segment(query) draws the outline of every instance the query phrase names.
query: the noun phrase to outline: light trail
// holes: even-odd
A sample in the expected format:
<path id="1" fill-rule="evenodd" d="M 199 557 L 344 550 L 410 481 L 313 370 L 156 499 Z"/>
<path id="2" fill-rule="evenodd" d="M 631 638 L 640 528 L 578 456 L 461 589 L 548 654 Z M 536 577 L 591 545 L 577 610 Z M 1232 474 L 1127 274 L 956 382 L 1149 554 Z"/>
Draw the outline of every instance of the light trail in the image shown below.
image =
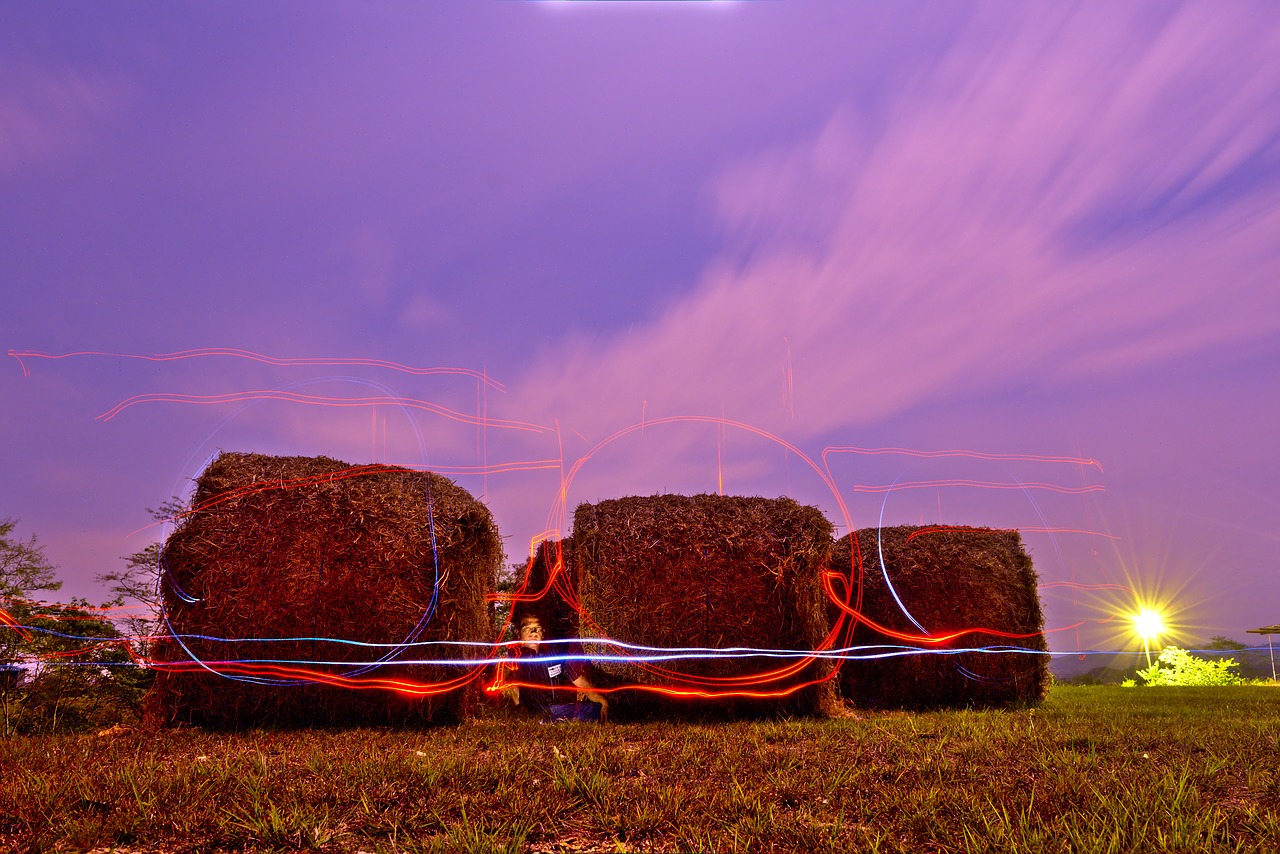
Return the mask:
<path id="1" fill-rule="evenodd" d="M 562 477 L 557 496 L 548 514 L 547 530 L 562 530 L 567 512 L 567 495 L 576 475 L 596 454 L 626 436 L 659 426 L 679 424 L 705 424 L 717 430 L 717 442 L 725 427 L 732 427 L 779 445 L 803 460 L 826 485 L 847 527 L 851 528 L 852 524 L 844 499 L 829 472 L 820 467 L 801 449 L 779 436 L 752 425 L 722 417 L 692 415 L 647 419 L 642 413 L 641 422 L 619 430 L 605 437 L 575 461 Z M 817 658 L 811 653 L 792 665 L 761 673 L 734 677 L 698 677 L 640 663 L 638 667 L 656 677 L 719 692 L 735 691 L 746 685 L 771 683 L 793 678 Z M 563 574 L 562 559 L 558 559 L 544 590 L 531 595 L 527 589 L 529 574 L 526 570 L 524 584 L 513 595 L 512 601 L 535 601 L 554 587 L 581 618 L 585 633 L 607 639 L 608 635 L 572 596 L 566 584 L 559 580 Z M 843 611 L 818 649 L 831 649 L 848 630 Z M 505 635 L 510 627 L 510 612 L 499 636 Z M 860 571 L 861 559 L 855 543 L 855 565 Z M 582 643 L 603 642 L 594 637 L 584 637 Z M 861 587 L 858 583 L 856 603 L 860 607 Z M 824 679 L 833 678 L 835 670 Z M 778 689 L 790 693 L 789 688 Z"/>
<path id="2" fill-rule="evenodd" d="M 1071 533 L 1105 537 L 1111 539 L 1121 539 L 1117 536 L 1093 531 L 1068 528 L 1038 527 L 1024 527 L 983 529 L 970 526 L 934 526 L 920 529 L 909 534 L 906 539 L 907 544 L 921 536 L 936 533 L 957 532 L 979 534 L 986 532 L 995 533 Z"/>
<path id="3" fill-rule="evenodd" d="M 214 395 L 152 393 L 132 396 L 97 417 L 108 422 L 128 409 L 145 404 L 215 405 L 269 401 L 340 408 L 374 407 L 373 448 L 377 439 L 376 407 L 389 405 L 428 412 L 478 428 L 477 441 L 482 464 L 471 466 L 355 466 L 330 475 L 253 484 L 221 494 L 169 522 L 233 499 L 272 489 L 302 488 L 323 482 L 413 468 L 449 475 L 482 475 L 559 469 L 561 475 L 557 495 L 548 514 L 546 530 L 530 541 L 531 561 L 541 540 L 562 537 L 570 487 L 581 468 L 606 447 L 638 430 L 679 423 L 712 425 L 716 431 L 717 491 L 723 493 L 727 427 L 770 441 L 806 463 L 827 487 L 848 532 L 856 530 L 828 462 L 838 454 L 895 454 L 924 459 L 964 457 L 980 460 L 1072 465 L 1103 470 L 1092 458 L 1022 454 L 998 454 L 959 449 L 929 451 L 900 448 L 828 447 L 821 452 L 821 466 L 787 440 L 746 423 L 708 416 L 678 416 L 649 420 L 645 401 L 639 423 L 609 435 L 566 469 L 563 448 L 558 458 L 488 463 L 487 427 L 539 433 L 555 432 L 559 444 L 561 426 L 489 419 L 485 389 L 506 390 L 483 371 L 455 368 L 418 368 L 379 359 L 279 358 L 232 348 L 206 348 L 151 355 L 87 351 L 53 354 L 27 350 L 9 350 L 29 377 L 29 360 L 100 356 L 161 362 L 216 358 L 240 359 L 279 367 L 350 366 L 391 370 L 413 375 L 454 374 L 477 380 L 478 403 L 475 414 L 455 411 L 427 400 L 395 396 L 333 397 L 282 390 L 250 390 Z M 575 641 L 604 651 L 588 654 L 581 660 L 635 664 L 670 684 L 623 686 L 681 697 L 784 696 L 835 676 L 835 671 L 818 680 L 786 685 L 814 661 L 929 654 L 956 654 L 964 649 L 936 647 L 973 633 L 1019 640 L 1046 633 L 1011 633 L 989 628 L 959 628 L 940 635 L 893 632 L 861 613 L 863 558 L 855 536 L 848 573 L 825 573 L 821 579 L 826 597 L 840 609 L 828 636 L 812 650 L 767 650 L 747 648 L 643 648 L 622 644 L 607 637 L 570 589 L 559 547 L 542 591 L 526 590 L 530 572 L 526 565 L 525 584 L 513 593 L 489 595 L 489 601 L 532 602 L 557 593 L 579 614 L 582 626 L 600 636 Z M 484 668 L 511 661 L 495 654 L 511 645 L 507 642 L 458 641 L 458 646 L 495 653 L 483 658 L 434 658 L 328 662 L 279 658 L 142 663 L 171 670 L 205 671 L 264 684 L 322 683 L 423 695 L 450 690 L 478 678 Z M 955 479 L 901 482 L 890 485 L 853 484 L 852 492 L 889 492 L 896 489 L 963 488 L 1038 490 L 1077 494 L 1105 491 L 1102 485 L 1067 486 L 1046 482 L 999 482 Z M 308 671 L 311 667 L 408 666 L 460 667 L 470 671 L 456 680 L 429 682 Z M 703 678 L 659 667 L 664 662 L 733 659 L 791 660 L 792 664 L 742 676 Z M 881 648 L 875 653 L 843 643 L 861 623 L 890 638 L 924 647 Z M 794 420 L 794 388 L 789 341 L 787 347 L 784 402 Z M 1100 532 L 1048 526 L 1008 529 L 1024 532 L 1071 533 L 1117 538 Z M 439 642 L 413 640 L 370 646 L 405 653 Z M 1120 585 L 1073 585 L 1069 582 L 1053 582 L 1040 586 L 1119 591 Z M 217 639 L 226 643 L 285 643 L 295 639 L 264 638 L 260 639 Z M 0 627 L 26 632 L 12 616 L 0 611 Z M 212 637 L 170 634 L 168 639 L 212 642 Z M 1030 651 L 1017 647 L 978 647 L 982 652 Z M 80 655 L 113 643 L 97 638 Z M 947 528 L 913 532 L 910 539 Z M 335 639 L 309 639 L 314 642 L 351 643 Z M 841 579 L 843 593 L 836 592 L 834 578 Z M 134 654 L 128 639 L 122 643 Z"/>
<path id="4" fill-rule="evenodd" d="M 829 454 L 892 455 L 899 455 L 930 459 L 950 457 L 961 457 L 994 461 L 1016 461 L 1044 463 L 1068 464 L 1091 467 L 1096 467 L 1101 473 L 1102 467 L 1098 461 L 1091 458 L 1001 453 L 989 453 L 961 449 L 939 450 L 930 451 L 897 447 L 870 448 L 843 446 L 823 449 L 822 456 L 825 465 Z"/>
<path id="5" fill-rule="evenodd" d="M 1116 590 L 1131 593 L 1135 593 L 1134 589 L 1129 585 L 1109 583 L 1103 583 L 1091 584 L 1066 581 L 1056 581 L 1038 585 L 1038 589 L 1047 589 L 1063 587 L 1075 590 L 1089 591 L 1094 590 Z"/>
<path id="6" fill-rule="evenodd" d="M 456 411 L 425 400 L 392 396 L 376 397 L 336 397 L 304 394 L 274 389 L 261 389 L 210 395 L 200 395 L 173 393 L 152 393 L 136 395 L 123 401 L 95 418 L 100 421 L 110 421 L 127 409 L 146 403 L 170 403 L 194 405 L 219 405 L 254 401 L 277 401 L 297 404 L 341 408 L 380 406 L 392 406 L 427 411 L 464 424 L 540 433 L 550 432 L 551 428 L 526 422 L 491 419 Z"/>
<path id="7" fill-rule="evenodd" d="M 312 684 L 355 690 L 379 690 L 417 697 L 445 694 L 471 683 L 490 667 L 498 667 L 498 675 L 484 690 L 494 693 L 512 685 L 532 688 L 540 686 L 505 678 L 505 671 L 515 660 L 496 651 L 518 645 L 517 641 L 497 643 L 453 641 L 424 641 L 402 646 L 467 647 L 490 650 L 490 654 L 479 658 L 413 658 L 393 662 L 280 658 L 207 659 L 199 661 L 173 661 L 139 658 L 133 644 L 165 637 L 107 639 L 66 634 L 39 627 L 29 627 L 34 631 L 91 642 L 88 646 L 42 655 L 46 661 L 77 657 L 116 646 L 124 646 L 134 664 L 160 672 L 187 673 L 204 672 L 239 681 L 278 686 Z M 632 664 L 663 661 L 780 658 L 862 661 L 925 655 L 1012 654 L 1047 657 L 1117 654 L 1131 651 L 1091 650 L 1055 653 L 1006 645 L 977 646 L 936 649 L 890 644 L 849 646 L 822 650 L 771 649 L 743 647 L 721 648 L 696 647 L 666 648 L 607 642 L 609 646 L 634 650 L 632 654 L 572 652 L 532 656 L 527 660 L 540 662 L 567 661 Z M 776 678 L 719 685 L 702 685 L 696 677 L 688 677 L 673 684 L 630 683 L 598 689 L 603 692 L 640 691 L 677 698 L 714 699 L 745 698 L 764 699 L 785 697 L 807 687 L 831 680 L 835 670 L 826 676 L 767 690 L 751 690 L 753 686 L 765 686 Z M 468 671 L 454 678 L 434 681 L 395 676 L 370 677 L 328 672 L 317 667 L 349 667 L 380 664 L 394 668 L 462 668 Z M 186 636 L 190 639 L 218 640 L 225 643 L 279 643 L 318 640 L 350 646 L 367 647 L 400 646 L 329 638 L 277 638 L 233 639 Z M 124 666 L 121 662 L 67 661 L 66 666 Z M 573 638 L 544 643 L 571 646 L 579 642 Z"/>
<path id="8" fill-rule="evenodd" d="M 475 379 L 500 392 L 506 392 L 505 386 L 488 375 L 486 371 L 453 367 L 416 367 L 381 359 L 305 357 L 301 358 L 275 357 L 236 348 L 201 348 L 161 354 L 136 354 L 95 351 L 81 351 L 53 354 L 30 350 L 8 350 L 8 355 L 17 359 L 22 368 L 24 377 L 30 377 L 30 370 L 24 359 L 58 360 L 82 357 L 103 357 L 165 362 L 212 357 L 227 357 L 243 359 L 274 366 L 296 367 L 305 366 L 343 366 L 380 368 L 417 376 L 432 375 L 458 375 Z"/>
<path id="9" fill-rule="evenodd" d="M 1028 489 L 1047 490 L 1067 494 L 1081 494 L 1106 491 L 1104 485 L 1088 485 L 1080 487 L 1074 487 L 1042 482 L 1000 482 L 959 479 L 901 482 L 880 485 L 856 484 L 851 488 L 854 493 L 886 493 L 902 489 L 919 489 L 951 487 L 977 488 L 1003 490 L 1023 490 Z"/>

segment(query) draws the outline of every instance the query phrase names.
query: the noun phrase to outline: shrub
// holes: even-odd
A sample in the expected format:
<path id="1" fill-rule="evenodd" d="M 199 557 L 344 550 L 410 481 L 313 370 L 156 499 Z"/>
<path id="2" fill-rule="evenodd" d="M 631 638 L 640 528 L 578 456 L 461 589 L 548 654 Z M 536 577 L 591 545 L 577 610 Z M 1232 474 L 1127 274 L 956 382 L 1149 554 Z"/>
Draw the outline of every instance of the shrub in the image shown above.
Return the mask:
<path id="1" fill-rule="evenodd" d="M 1168 647 L 1162 651 L 1157 661 L 1149 667 L 1138 671 L 1138 675 L 1146 686 L 1222 686 L 1243 684 L 1244 680 L 1233 670 L 1240 665 L 1233 659 L 1229 658 L 1213 661 L 1197 657 L 1182 649 L 1175 647 Z"/>

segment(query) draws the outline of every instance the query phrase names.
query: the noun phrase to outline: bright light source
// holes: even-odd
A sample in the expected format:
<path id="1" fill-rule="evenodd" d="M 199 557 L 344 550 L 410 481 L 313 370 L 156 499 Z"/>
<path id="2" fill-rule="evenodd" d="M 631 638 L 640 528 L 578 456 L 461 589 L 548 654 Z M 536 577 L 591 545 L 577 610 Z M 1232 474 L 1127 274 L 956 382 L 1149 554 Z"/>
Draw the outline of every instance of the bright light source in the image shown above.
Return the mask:
<path id="1" fill-rule="evenodd" d="M 1162 615 L 1157 611 L 1148 608 L 1144 608 L 1133 617 L 1134 630 L 1145 642 L 1156 639 L 1164 630 L 1164 621 Z"/>

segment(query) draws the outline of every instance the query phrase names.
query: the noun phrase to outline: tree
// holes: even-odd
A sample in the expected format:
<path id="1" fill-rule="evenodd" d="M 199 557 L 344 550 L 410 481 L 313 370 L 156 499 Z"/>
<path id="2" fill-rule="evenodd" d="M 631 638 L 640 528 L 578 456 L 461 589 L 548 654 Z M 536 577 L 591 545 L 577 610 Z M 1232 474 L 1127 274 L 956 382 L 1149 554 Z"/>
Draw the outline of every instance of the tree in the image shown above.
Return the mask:
<path id="1" fill-rule="evenodd" d="M 17 520 L 0 520 L 0 725 L 5 736 L 15 731 L 50 731 L 111 723 L 138 711 L 148 672 L 133 665 L 121 634 L 100 609 L 80 598 L 68 604 L 50 604 L 37 600 L 37 594 L 58 591 L 62 586 L 35 535 L 24 541 L 12 537 Z"/>
<path id="2" fill-rule="evenodd" d="M 107 604 L 112 607 L 120 607 L 130 603 L 136 604 L 138 609 L 117 621 L 133 641 L 140 656 L 145 657 L 149 649 L 151 639 L 157 635 L 160 627 L 160 564 L 162 543 L 155 542 L 136 552 L 121 558 L 126 564 L 124 569 L 96 575 L 96 581 L 107 586 L 114 596 Z M 186 512 L 186 503 L 176 495 L 154 508 L 147 508 L 147 513 L 158 522 L 172 521 Z"/>
<path id="3" fill-rule="evenodd" d="M 1268 652 L 1256 650 L 1245 644 L 1228 637 L 1218 635 L 1212 637 L 1209 643 L 1203 648 L 1207 651 L 1229 651 L 1236 652 L 1239 665 L 1239 674 L 1246 679 L 1270 679 L 1273 674 L 1270 662 L 1270 656 Z"/>
<path id="4" fill-rule="evenodd" d="M 38 591 L 55 591 L 61 588 L 61 582 L 54 579 L 55 569 L 44 554 L 44 547 L 38 541 L 34 534 L 25 542 L 15 539 L 11 535 L 19 520 L 3 518 L 0 522 L 0 608 L 15 601 L 29 598 Z"/>
<path id="5" fill-rule="evenodd" d="M 69 730 L 114 723 L 139 712 L 143 692 L 137 680 L 147 672 L 132 664 L 120 633 L 102 611 L 80 598 L 68 604 L 30 604 L 25 618 L 31 637 L 26 646 L 28 673 L 5 713 L 6 735 L 16 729 L 29 732 Z"/>
<path id="6" fill-rule="evenodd" d="M 139 551 L 120 559 L 127 563 L 123 570 L 98 574 L 94 580 L 106 585 L 113 597 L 105 604 L 118 608 L 133 603 L 138 607 L 117 620 L 128 635 L 133 638 L 139 646 L 140 651 L 146 647 L 158 628 L 160 610 L 158 585 L 160 553 L 160 543 L 153 543 Z"/>
<path id="7" fill-rule="evenodd" d="M 10 731 L 10 711 L 12 698 L 21 691 L 27 675 L 27 664 L 32 655 L 30 646 L 35 634 L 28 628 L 33 603 L 31 596 L 42 591 L 57 591 L 62 584 L 54 578 L 55 569 L 44 553 L 44 548 L 33 535 L 25 542 L 12 536 L 18 520 L 6 518 L 0 521 L 0 719 L 5 735 Z"/>
<path id="8" fill-rule="evenodd" d="M 1218 686 L 1242 684 L 1244 680 L 1232 670 L 1239 666 L 1233 659 L 1229 658 L 1212 661 L 1197 657 L 1182 649 L 1175 647 L 1168 647 L 1161 652 L 1158 661 L 1146 669 L 1139 670 L 1137 674 L 1147 686 Z"/>

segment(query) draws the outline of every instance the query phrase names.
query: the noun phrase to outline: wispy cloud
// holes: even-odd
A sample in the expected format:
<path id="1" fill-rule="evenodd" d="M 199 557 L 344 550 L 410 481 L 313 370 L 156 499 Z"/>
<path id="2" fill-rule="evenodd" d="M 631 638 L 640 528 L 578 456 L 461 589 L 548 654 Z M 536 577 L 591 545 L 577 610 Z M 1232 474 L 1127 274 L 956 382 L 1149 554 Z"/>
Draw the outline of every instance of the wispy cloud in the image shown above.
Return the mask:
<path id="1" fill-rule="evenodd" d="M 1014 15 L 1001 5 L 973 19 L 946 55 L 873 121 L 849 107 L 812 139 L 731 165 L 715 185 L 719 215 L 741 244 L 762 247 L 749 257 L 713 263 L 693 291 L 648 327 L 619 340 L 572 342 L 532 371 L 529 405 L 591 434 L 632 422 L 641 399 L 652 414 L 701 413 L 735 417 L 802 435 L 873 421 L 939 397 L 996 392 L 1011 385 L 1073 383 L 1280 331 L 1280 258 L 1275 249 L 1280 231 L 1280 113 L 1280 33 L 1274 15 L 1255 16 L 1244 6 L 1135 7 L 1125 15 L 1091 6 Z M 787 347 L 794 367 L 794 387 L 787 387 Z M 786 395 L 794 392 L 795 422 Z"/>
<path id="2" fill-rule="evenodd" d="M 125 104 L 127 89 L 118 81 L 108 79 L 101 75 L 69 67 L 51 68 L 17 58 L 0 59 L 0 174 L 15 175 L 20 169 L 86 148 L 98 127 Z"/>

